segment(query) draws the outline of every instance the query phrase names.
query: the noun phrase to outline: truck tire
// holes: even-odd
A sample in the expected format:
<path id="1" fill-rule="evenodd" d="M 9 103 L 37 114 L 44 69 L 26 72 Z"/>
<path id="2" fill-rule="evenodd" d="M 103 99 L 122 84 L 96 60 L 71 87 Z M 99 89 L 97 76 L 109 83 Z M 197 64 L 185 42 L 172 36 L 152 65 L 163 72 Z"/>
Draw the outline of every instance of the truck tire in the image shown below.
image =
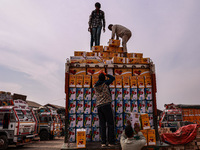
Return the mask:
<path id="1" fill-rule="evenodd" d="M 6 150 L 8 147 L 8 140 L 6 136 L 5 135 L 1 135 L 0 138 L 0 149 L 2 150 Z"/>
<path id="2" fill-rule="evenodd" d="M 49 133 L 48 132 L 44 130 L 45 131 L 41 131 L 40 135 L 40 139 L 41 141 L 45 141 L 49 140 Z"/>
<path id="3" fill-rule="evenodd" d="M 51 135 L 50 133 L 50 140 L 53 140 L 54 139 L 54 135 Z"/>

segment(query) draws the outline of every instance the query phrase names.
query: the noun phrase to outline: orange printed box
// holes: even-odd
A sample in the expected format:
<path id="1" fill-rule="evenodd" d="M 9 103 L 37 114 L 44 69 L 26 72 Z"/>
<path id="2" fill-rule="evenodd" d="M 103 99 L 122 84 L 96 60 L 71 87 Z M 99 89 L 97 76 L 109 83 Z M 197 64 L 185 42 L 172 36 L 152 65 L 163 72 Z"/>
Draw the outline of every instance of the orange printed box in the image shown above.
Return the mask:
<path id="1" fill-rule="evenodd" d="M 113 59 L 112 59 L 115 64 L 125 64 L 126 62 L 126 58 L 124 57 L 113 57 Z"/>
<path id="2" fill-rule="evenodd" d="M 137 77 L 135 76 L 131 76 L 131 88 L 137 88 Z"/>
<path id="3" fill-rule="evenodd" d="M 150 58 L 141 58 L 141 62 L 139 63 L 144 64 L 149 64 L 150 62 Z"/>
<path id="4" fill-rule="evenodd" d="M 192 116 L 190 117 L 194 116 L 194 114 L 193 109 L 189 109 L 189 116 Z"/>
<path id="5" fill-rule="evenodd" d="M 144 76 L 138 76 L 137 80 L 138 78 L 138 88 L 144 88 L 145 87 L 144 84 Z"/>
<path id="6" fill-rule="evenodd" d="M 69 87 L 76 87 L 76 75 L 70 75 L 69 80 Z"/>
<path id="7" fill-rule="evenodd" d="M 147 131 L 149 130 L 140 130 L 140 133 L 141 131 L 144 136 L 146 140 L 146 142 L 148 138 L 148 134 Z M 146 147 L 147 145 L 147 141 L 145 145 Z"/>
<path id="8" fill-rule="evenodd" d="M 76 75 L 76 87 L 81 88 L 83 87 L 83 75 Z"/>
<path id="9" fill-rule="evenodd" d="M 152 87 L 152 83 L 151 76 L 145 76 L 145 88 L 151 88 Z"/>
<path id="10" fill-rule="evenodd" d="M 134 57 L 134 53 L 127 53 L 127 57 L 129 58 L 133 58 Z"/>
<path id="11" fill-rule="evenodd" d="M 118 47 L 120 46 L 120 40 L 118 40 L 110 39 L 109 42 L 109 46 Z"/>
<path id="12" fill-rule="evenodd" d="M 111 52 L 110 57 L 121 57 L 121 54 L 119 53 L 112 53 Z"/>
<path id="13" fill-rule="evenodd" d="M 86 87 L 88 87 L 89 88 L 91 84 L 91 76 L 89 75 L 84 75 L 84 82 L 83 86 Z"/>
<path id="14" fill-rule="evenodd" d="M 119 53 L 123 53 L 123 47 L 118 47 L 115 52 Z"/>
<path id="15" fill-rule="evenodd" d="M 122 88 L 122 76 L 118 75 L 116 77 L 115 75 L 116 84 L 116 88 Z"/>
<path id="16" fill-rule="evenodd" d="M 182 113 L 184 117 L 188 117 L 189 115 L 189 109 L 182 109 Z"/>
<path id="17" fill-rule="evenodd" d="M 84 51 L 74 51 L 74 56 L 81 56 L 85 57 L 86 56 L 86 52 Z"/>
<path id="18" fill-rule="evenodd" d="M 92 49 L 93 52 L 103 52 L 103 46 L 93 46 Z"/>
<path id="19" fill-rule="evenodd" d="M 141 59 L 139 58 L 126 58 L 127 65 L 128 64 L 140 64 L 141 63 Z"/>
<path id="20" fill-rule="evenodd" d="M 134 53 L 133 57 L 138 58 L 143 58 L 143 53 Z"/>
<path id="21" fill-rule="evenodd" d="M 93 52 L 86 52 L 86 56 L 96 56 L 97 53 Z"/>
<path id="22" fill-rule="evenodd" d="M 115 80 L 108 86 L 111 88 L 115 88 L 116 86 L 116 81 Z M 107 78 L 106 76 L 106 80 L 109 80 L 108 76 Z M 113 74 L 107 73 L 111 75 Z"/>
<path id="23" fill-rule="evenodd" d="M 143 129 L 150 129 L 150 125 L 149 118 L 148 114 L 141 114 L 140 117 L 141 115 L 141 120 Z"/>
<path id="24" fill-rule="evenodd" d="M 87 68 L 87 75 L 91 75 L 94 76 L 94 75 L 98 76 L 100 71 L 103 70 L 105 73 L 105 69 L 103 68 Z"/>
<path id="25" fill-rule="evenodd" d="M 149 129 L 148 132 L 148 137 L 147 144 L 150 145 L 156 145 L 156 138 L 155 133 L 155 129 Z"/>
<path id="26" fill-rule="evenodd" d="M 114 69 L 114 74 L 117 75 L 128 76 L 132 76 L 132 69 L 128 69 L 124 68 L 125 69 Z"/>
<path id="27" fill-rule="evenodd" d="M 93 64 L 99 63 L 103 63 L 103 61 L 97 56 L 90 56 L 86 57 L 86 63 Z"/>
<path id="28" fill-rule="evenodd" d="M 130 76 L 123 76 L 123 88 L 130 88 Z"/>
<path id="29" fill-rule="evenodd" d="M 111 55 L 107 52 L 101 52 L 97 55 L 100 57 L 109 57 Z"/>
<path id="30" fill-rule="evenodd" d="M 115 52 L 117 48 L 116 47 L 104 46 L 104 52 Z"/>
<path id="31" fill-rule="evenodd" d="M 72 75 L 86 75 L 86 68 L 70 68 L 69 72 L 71 76 Z"/>
<path id="32" fill-rule="evenodd" d="M 70 59 L 70 63 L 86 63 L 86 59 L 84 57 L 80 56 L 71 56 Z"/>
<path id="33" fill-rule="evenodd" d="M 139 76 L 151 76 L 150 71 L 150 69 L 133 69 L 133 75 L 137 76 L 141 75 Z"/>
<path id="34" fill-rule="evenodd" d="M 92 86 L 94 89 L 94 86 L 97 82 L 99 78 L 97 77 L 99 76 L 94 76 L 96 75 L 92 76 Z"/>
<path id="35" fill-rule="evenodd" d="M 76 136 L 77 144 L 77 148 L 86 148 L 86 130 L 84 129 L 77 129 L 76 132 L 77 138 Z"/>

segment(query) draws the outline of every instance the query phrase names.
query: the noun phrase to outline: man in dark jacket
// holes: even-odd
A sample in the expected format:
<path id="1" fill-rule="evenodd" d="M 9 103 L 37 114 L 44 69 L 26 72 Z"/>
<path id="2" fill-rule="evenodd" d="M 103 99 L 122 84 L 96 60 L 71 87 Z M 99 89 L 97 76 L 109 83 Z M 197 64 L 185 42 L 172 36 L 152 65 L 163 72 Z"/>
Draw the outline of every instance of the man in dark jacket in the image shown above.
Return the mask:
<path id="1" fill-rule="evenodd" d="M 109 86 L 115 79 L 114 77 L 102 71 L 100 73 L 98 82 L 96 83 L 94 87 L 97 99 L 97 103 L 96 101 L 97 106 L 100 123 L 101 133 L 102 147 L 105 147 L 106 145 L 106 124 L 107 122 L 108 130 L 108 146 L 113 146 L 115 143 L 114 124 L 113 112 L 111 106 L 111 100 L 112 102 Z M 109 80 L 105 80 L 105 76 L 106 76 L 110 79 Z"/>

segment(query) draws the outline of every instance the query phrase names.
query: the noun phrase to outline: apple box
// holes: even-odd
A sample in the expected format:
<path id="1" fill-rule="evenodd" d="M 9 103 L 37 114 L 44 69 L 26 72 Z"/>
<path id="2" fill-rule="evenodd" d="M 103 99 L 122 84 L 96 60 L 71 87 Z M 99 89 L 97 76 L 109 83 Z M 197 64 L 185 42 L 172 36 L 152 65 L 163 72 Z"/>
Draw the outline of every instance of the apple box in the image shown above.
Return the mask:
<path id="1" fill-rule="evenodd" d="M 122 100 L 122 88 L 116 88 L 115 99 L 116 100 Z"/>
<path id="2" fill-rule="evenodd" d="M 145 99 L 148 100 L 152 100 L 152 88 L 145 88 Z"/>
<path id="3" fill-rule="evenodd" d="M 127 124 L 128 119 L 131 123 L 130 113 L 124 113 L 123 116 L 123 122 L 124 128 Z"/>
<path id="4" fill-rule="evenodd" d="M 92 76 L 92 86 L 93 88 L 99 79 L 97 75 L 93 75 L 95 76 Z"/>
<path id="5" fill-rule="evenodd" d="M 153 114 L 151 113 L 147 115 L 149 116 L 150 127 L 151 126 L 152 128 L 154 124 L 153 123 Z"/>
<path id="6" fill-rule="evenodd" d="M 138 104 L 137 100 L 131 100 L 131 112 L 138 112 Z"/>
<path id="7" fill-rule="evenodd" d="M 77 100 L 76 103 L 76 113 L 83 113 L 84 111 L 84 101 L 82 100 Z"/>
<path id="8" fill-rule="evenodd" d="M 76 133 L 77 139 L 76 137 L 77 143 L 77 148 L 86 148 L 86 130 L 84 129 L 78 129 L 77 128 Z"/>
<path id="9" fill-rule="evenodd" d="M 94 113 L 92 113 L 92 127 L 99 127 L 99 118 L 98 114 Z"/>
<path id="10" fill-rule="evenodd" d="M 130 83 L 131 81 L 131 86 L 130 84 L 131 88 L 137 88 L 137 76 L 131 76 L 130 81 L 131 79 Z"/>
<path id="11" fill-rule="evenodd" d="M 116 140 L 119 141 L 120 141 L 121 134 L 123 133 L 123 127 L 116 127 Z"/>
<path id="12" fill-rule="evenodd" d="M 69 88 L 69 100 L 76 100 L 76 88 Z"/>
<path id="13" fill-rule="evenodd" d="M 147 144 L 150 145 L 156 145 L 156 138 L 155 133 L 155 129 L 149 129 L 148 131 L 148 135 Z"/>
<path id="14" fill-rule="evenodd" d="M 68 110 L 70 114 L 75 113 L 76 113 L 76 101 L 74 100 L 70 101 L 69 100 L 68 109 Z"/>
<path id="15" fill-rule="evenodd" d="M 92 129 L 90 128 L 86 128 L 86 141 L 89 142 L 92 140 Z"/>
<path id="16" fill-rule="evenodd" d="M 137 90 L 138 100 L 145 100 L 144 88 L 139 88 L 137 89 L 138 91 Z"/>
<path id="17" fill-rule="evenodd" d="M 91 103 L 91 112 L 94 113 L 98 113 L 97 110 L 96 104 L 96 100 L 92 100 Z"/>
<path id="18" fill-rule="evenodd" d="M 137 100 L 137 88 L 131 88 L 130 91 L 130 99 L 133 100 Z"/>
<path id="19" fill-rule="evenodd" d="M 76 114 L 69 114 L 69 127 L 75 127 L 76 125 Z"/>
<path id="20" fill-rule="evenodd" d="M 84 114 L 90 114 L 91 112 L 91 101 L 89 100 L 84 100 Z"/>
<path id="21" fill-rule="evenodd" d="M 69 87 L 76 87 L 76 75 L 70 75 L 69 80 Z"/>
<path id="22" fill-rule="evenodd" d="M 77 112 L 76 117 L 76 127 L 82 128 L 83 126 L 83 114 L 78 114 Z"/>
<path id="23" fill-rule="evenodd" d="M 110 89 L 112 101 L 113 100 L 114 102 L 115 98 L 115 88 L 111 88 L 113 89 Z"/>
<path id="24" fill-rule="evenodd" d="M 115 118 L 116 127 L 123 127 L 123 113 L 116 113 L 115 117 L 116 119 Z"/>
<path id="25" fill-rule="evenodd" d="M 115 102 L 116 101 L 112 100 L 111 105 L 113 111 L 115 114 Z"/>
<path id="26" fill-rule="evenodd" d="M 123 100 L 130 100 L 130 88 L 123 88 Z"/>
<path id="27" fill-rule="evenodd" d="M 83 124 L 84 122 L 83 126 L 86 128 L 87 127 L 91 127 L 92 118 L 91 114 L 84 114 L 84 120 Z"/>
<path id="28" fill-rule="evenodd" d="M 103 68 L 87 68 L 87 74 L 90 75 L 94 76 L 95 74 L 98 78 L 99 73 L 101 70 L 105 71 L 105 69 Z"/>
<path id="29" fill-rule="evenodd" d="M 76 132 L 75 128 L 69 128 L 69 141 L 71 142 L 75 142 L 76 140 L 76 134 L 75 130 Z"/>
<path id="30" fill-rule="evenodd" d="M 130 76 L 123 76 L 123 88 L 130 88 Z"/>
<path id="31" fill-rule="evenodd" d="M 144 76 L 138 76 L 137 80 L 138 78 L 137 82 L 138 80 L 138 88 L 144 88 Z"/>
<path id="32" fill-rule="evenodd" d="M 143 129 L 150 129 L 150 125 L 149 118 L 148 114 L 143 114 L 139 115 L 141 116 L 141 121 Z"/>
<path id="33" fill-rule="evenodd" d="M 112 47 L 119 47 L 120 45 L 120 40 L 109 39 L 109 46 Z"/>
<path id="34" fill-rule="evenodd" d="M 123 100 L 124 105 L 123 103 L 124 108 L 123 106 L 124 110 L 124 111 L 122 112 L 127 113 L 131 112 L 131 104 L 130 100 Z"/>
<path id="35" fill-rule="evenodd" d="M 91 98 L 92 100 L 96 100 L 96 96 L 94 88 L 92 88 L 92 93 Z"/>
<path id="36" fill-rule="evenodd" d="M 148 137 L 147 133 L 148 135 L 147 131 L 149 130 L 140 130 L 140 133 L 141 131 L 144 136 L 147 142 Z M 147 143 L 144 145 L 147 146 Z"/>
<path id="37" fill-rule="evenodd" d="M 146 111 L 146 101 L 144 100 L 138 100 L 138 112 L 141 113 L 145 113 Z"/>
<path id="38" fill-rule="evenodd" d="M 84 88 L 84 100 L 91 100 L 91 94 L 92 96 L 91 92 L 92 94 L 91 90 L 92 92 L 91 88 Z"/>
<path id="39" fill-rule="evenodd" d="M 81 88 L 83 87 L 83 75 L 76 75 L 76 87 Z"/>
<path id="40" fill-rule="evenodd" d="M 84 68 L 70 68 L 69 72 L 70 76 L 73 75 L 86 75 L 86 69 Z"/>
<path id="41" fill-rule="evenodd" d="M 92 141 L 100 141 L 100 131 L 99 127 L 92 127 Z"/>
<path id="42" fill-rule="evenodd" d="M 115 78 L 116 88 L 122 88 L 122 76 L 118 75 L 116 75 Z"/>
<path id="43" fill-rule="evenodd" d="M 89 75 L 84 75 L 84 80 L 83 87 L 85 87 L 89 88 L 91 85 L 91 76 Z"/>
<path id="44" fill-rule="evenodd" d="M 149 113 L 153 113 L 153 101 L 149 100 L 147 100 L 146 103 L 146 112 Z"/>
<path id="45" fill-rule="evenodd" d="M 123 113 L 123 101 L 121 100 L 116 100 L 116 105 L 115 110 L 116 108 L 115 112 L 118 113 Z"/>
<path id="46" fill-rule="evenodd" d="M 83 100 L 83 94 L 84 88 L 76 88 L 76 100 Z"/>

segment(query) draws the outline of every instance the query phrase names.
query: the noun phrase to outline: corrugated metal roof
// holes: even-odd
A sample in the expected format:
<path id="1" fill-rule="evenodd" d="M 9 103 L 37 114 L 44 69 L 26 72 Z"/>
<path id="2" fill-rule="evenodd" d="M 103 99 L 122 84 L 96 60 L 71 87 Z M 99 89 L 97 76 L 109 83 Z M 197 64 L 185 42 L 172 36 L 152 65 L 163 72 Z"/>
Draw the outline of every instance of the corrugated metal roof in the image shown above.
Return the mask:
<path id="1" fill-rule="evenodd" d="M 200 105 L 192 105 L 180 104 L 175 105 L 179 108 L 191 108 L 200 109 Z"/>
<path id="2" fill-rule="evenodd" d="M 43 106 L 33 101 L 26 100 L 28 101 L 25 102 L 27 102 L 29 107 L 40 108 L 38 107 Z"/>

